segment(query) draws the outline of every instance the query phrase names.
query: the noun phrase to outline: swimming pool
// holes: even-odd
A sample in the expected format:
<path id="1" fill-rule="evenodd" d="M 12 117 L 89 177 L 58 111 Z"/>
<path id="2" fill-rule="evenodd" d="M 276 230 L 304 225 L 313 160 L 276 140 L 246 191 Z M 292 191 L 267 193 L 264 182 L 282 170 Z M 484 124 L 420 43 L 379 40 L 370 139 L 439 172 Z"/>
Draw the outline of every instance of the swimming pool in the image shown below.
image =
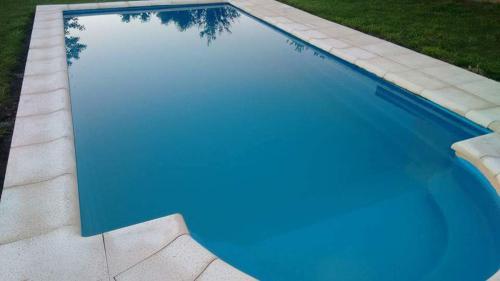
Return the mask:
<path id="1" fill-rule="evenodd" d="M 65 28 L 77 157 L 80 204 L 83 234 L 90 235 L 177 212 L 183 214 L 194 237 L 226 261 L 256 277 L 267 280 L 322 280 L 423 279 L 474 280 L 493 275 L 500 260 L 498 235 L 499 201 L 490 186 L 465 163 L 456 158 L 449 147 L 453 142 L 484 133 L 482 129 L 271 27 L 228 5 L 172 7 L 141 11 L 133 9 L 75 13 L 66 13 Z"/>

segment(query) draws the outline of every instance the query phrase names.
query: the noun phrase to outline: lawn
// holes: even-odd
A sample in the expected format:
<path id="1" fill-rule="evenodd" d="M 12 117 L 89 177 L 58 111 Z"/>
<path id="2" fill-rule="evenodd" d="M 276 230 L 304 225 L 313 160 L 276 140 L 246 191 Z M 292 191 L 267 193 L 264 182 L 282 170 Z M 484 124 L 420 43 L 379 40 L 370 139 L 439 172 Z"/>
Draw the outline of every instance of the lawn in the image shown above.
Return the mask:
<path id="1" fill-rule="evenodd" d="M 500 4 L 482 3 L 473 1 L 429 0 L 279 0 L 286 3 L 325 18 L 363 31 L 462 67 L 500 81 Z M 0 188 L 3 184 L 3 179 L 14 121 L 30 30 L 36 5 L 41 4 L 91 2 L 78 0 L 0 0 Z"/>
<path id="2" fill-rule="evenodd" d="M 495 4 L 475 1 L 443 0 L 279 0 L 282 2 L 335 22 L 339 23 L 376 36 L 428 55 L 437 58 L 496 80 L 500 82 L 500 3 Z"/>

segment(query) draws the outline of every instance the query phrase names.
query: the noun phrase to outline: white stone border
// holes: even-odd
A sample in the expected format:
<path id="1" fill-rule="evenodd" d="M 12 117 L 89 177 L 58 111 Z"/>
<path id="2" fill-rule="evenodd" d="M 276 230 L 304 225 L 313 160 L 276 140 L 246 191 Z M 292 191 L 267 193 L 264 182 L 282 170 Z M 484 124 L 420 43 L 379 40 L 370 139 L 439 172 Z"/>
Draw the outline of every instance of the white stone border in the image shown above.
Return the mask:
<path id="1" fill-rule="evenodd" d="M 248 13 L 334 55 L 451 110 L 483 126 L 500 132 L 500 83 L 355 30 L 317 17 L 273 0 L 174 0 L 158 1 L 138 1 L 37 6 L 6 175 L 0 213 L 0 280 L 103 280 L 107 279 L 122 280 L 162 279 L 169 280 L 255 280 L 220 260 L 192 239 L 181 215 L 173 215 L 91 237 L 81 237 L 76 175 L 76 166 L 63 26 L 63 11 L 71 10 L 134 7 L 162 5 L 215 3 L 228 2 Z M 499 191 L 500 181 L 500 134 L 492 133 L 452 145 L 458 155 L 470 161 L 479 168 Z"/>

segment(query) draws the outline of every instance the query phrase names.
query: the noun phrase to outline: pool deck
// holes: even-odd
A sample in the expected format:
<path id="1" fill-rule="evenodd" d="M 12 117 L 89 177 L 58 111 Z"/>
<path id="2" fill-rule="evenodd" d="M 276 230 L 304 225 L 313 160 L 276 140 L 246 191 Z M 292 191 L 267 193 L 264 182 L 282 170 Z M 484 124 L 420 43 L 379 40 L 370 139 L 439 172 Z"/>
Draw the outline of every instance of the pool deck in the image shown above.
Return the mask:
<path id="1" fill-rule="evenodd" d="M 81 237 L 76 164 L 64 36 L 63 11 L 69 10 L 228 2 L 250 14 L 338 57 L 442 106 L 480 125 L 492 129 L 492 133 L 455 143 L 452 147 L 458 156 L 467 160 L 479 169 L 500 194 L 500 133 L 500 87 L 500 83 L 444 62 L 321 18 L 273 0 L 246 0 L 212 1 L 169 0 L 163 1 L 139 1 L 37 6 L 9 158 L 0 209 L 0 280 L 255 280 L 219 259 L 195 241 L 191 236 L 181 215 L 176 214 L 90 237 Z M 490 279 L 500 280 L 499 272 Z"/>

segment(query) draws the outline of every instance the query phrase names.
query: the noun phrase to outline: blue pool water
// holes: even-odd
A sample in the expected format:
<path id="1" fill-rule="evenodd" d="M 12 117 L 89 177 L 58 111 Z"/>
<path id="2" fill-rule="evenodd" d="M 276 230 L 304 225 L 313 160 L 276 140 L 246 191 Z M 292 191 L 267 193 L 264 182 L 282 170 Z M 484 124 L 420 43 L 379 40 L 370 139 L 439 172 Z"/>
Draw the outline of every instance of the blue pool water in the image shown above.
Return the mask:
<path id="1" fill-rule="evenodd" d="M 119 10 L 66 14 L 65 25 L 77 159 L 82 232 L 91 235 L 174 213 L 183 214 L 194 237 L 223 259 L 258 278 L 266 280 L 483 280 L 497 270 L 500 264 L 500 204 L 496 193 L 472 167 L 455 157 L 450 147 L 453 142 L 487 132 L 421 99 L 322 52 L 245 14 L 229 5 L 158 8 L 154 10 Z"/>

